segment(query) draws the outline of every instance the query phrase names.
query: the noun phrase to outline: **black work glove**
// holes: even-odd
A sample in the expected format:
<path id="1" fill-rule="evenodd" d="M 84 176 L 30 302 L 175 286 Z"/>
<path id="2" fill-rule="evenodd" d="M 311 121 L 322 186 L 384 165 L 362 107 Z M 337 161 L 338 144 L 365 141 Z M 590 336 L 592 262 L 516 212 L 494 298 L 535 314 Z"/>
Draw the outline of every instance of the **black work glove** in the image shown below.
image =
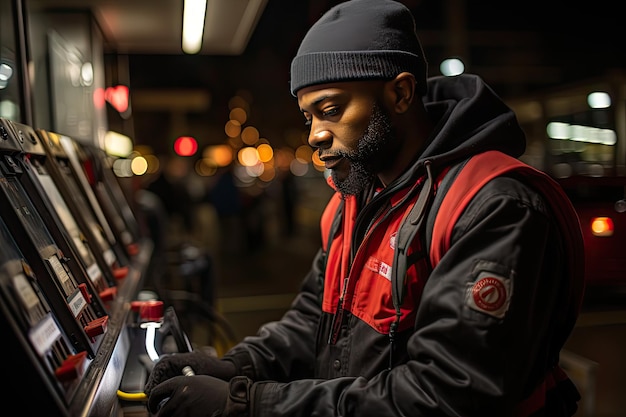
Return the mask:
<path id="1" fill-rule="evenodd" d="M 154 387 L 166 380 L 174 377 L 183 375 L 183 368 L 189 365 L 196 375 L 210 375 L 225 381 L 229 380 L 235 376 L 237 372 L 236 368 L 233 362 L 227 359 L 220 359 L 203 352 L 204 351 L 193 351 L 195 352 L 178 353 L 162 356 L 156 364 L 150 374 L 147 382 L 144 388 L 144 392 L 149 395 Z"/>
<path id="2" fill-rule="evenodd" d="M 148 406 L 151 413 L 156 414 L 160 417 L 187 417 L 191 416 L 204 417 L 249 417 L 249 404 L 251 381 L 246 377 L 235 377 L 229 382 L 209 376 L 178 376 L 170 379 L 154 387 L 149 397 Z"/>

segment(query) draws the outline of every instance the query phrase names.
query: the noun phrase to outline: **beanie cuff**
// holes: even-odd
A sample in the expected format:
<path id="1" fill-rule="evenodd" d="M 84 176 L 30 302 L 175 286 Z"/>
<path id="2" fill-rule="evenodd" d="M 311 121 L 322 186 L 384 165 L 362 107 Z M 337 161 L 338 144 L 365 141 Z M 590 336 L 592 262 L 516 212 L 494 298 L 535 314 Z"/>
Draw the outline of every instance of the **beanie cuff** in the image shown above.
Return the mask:
<path id="1" fill-rule="evenodd" d="M 291 65 L 291 92 L 294 97 L 300 89 L 312 85 L 343 81 L 352 81 L 374 79 L 392 79 L 400 73 L 405 71 L 413 73 L 418 81 L 418 88 L 421 94 L 425 93 L 426 86 L 419 82 L 425 79 L 426 73 L 425 62 L 423 58 L 409 52 L 393 50 L 382 50 L 378 51 L 368 50 L 366 51 L 338 51 L 311 53 L 300 55 L 294 58 Z"/>

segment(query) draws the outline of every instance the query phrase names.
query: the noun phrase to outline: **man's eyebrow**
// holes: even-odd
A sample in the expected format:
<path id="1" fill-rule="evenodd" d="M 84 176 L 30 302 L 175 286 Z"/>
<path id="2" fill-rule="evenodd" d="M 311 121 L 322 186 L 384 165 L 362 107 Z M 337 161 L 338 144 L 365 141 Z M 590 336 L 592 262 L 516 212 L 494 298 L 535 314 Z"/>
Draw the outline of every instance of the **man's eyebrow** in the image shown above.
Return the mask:
<path id="1" fill-rule="evenodd" d="M 314 105 L 317 105 L 327 99 L 333 96 L 332 94 L 326 94 L 319 97 L 311 103 Z"/>
<path id="2" fill-rule="evenodd" d="M 330 98 L 337 96 L 339 94 L 335 94 L 329 93 L 330 94 L 325 94 L 318 97 L 310 103 L 310 105 L 315 106 L 319 105 L 322 102 Z M 305 110 L 301 108 L 300 110 L 301 112 L 305 112 Z"/>

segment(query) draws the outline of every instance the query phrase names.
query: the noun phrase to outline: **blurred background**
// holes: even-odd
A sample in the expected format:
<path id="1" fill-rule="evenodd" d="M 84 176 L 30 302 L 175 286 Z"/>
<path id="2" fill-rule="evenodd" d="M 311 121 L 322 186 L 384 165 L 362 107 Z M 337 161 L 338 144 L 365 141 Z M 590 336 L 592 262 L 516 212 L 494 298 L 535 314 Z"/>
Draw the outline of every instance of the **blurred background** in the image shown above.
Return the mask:
<path id="1" fill-rule="evenodd" d="M 200 42 L 189 50 L 182 50 L 184 0 L 0 0 L 0 117 L 94 143 L 106 150 L 118 179 L 139 214 L 146 210 L 159 221 L 145 225 L 163 264 L 144 284 L 179 302 L 196 295 L 215 307 L 227 345 L 255 332 L 262 323 L 280 318 L 293 299 L 319 245 L 318 220 L 330 193 L 323 170 L 306 141 L 307 133 L 295 99 L 289 94 L 289 65 L 306 30 L 338 0 L 208 0 L 201 12 Z M 429 65 L 429 76 L 477 73 L 515 110 L 529 140 L 524 160 L 558 178 L 597 177 L 610 179 L 611 206 L 624 198 L 626 155 L 626 41 L 623 18 L 617 2 L 602 0 L 576 7 L 565 1 L 532 1 L 402 0 L 415 14 L 417 28 Z M 610 298 L 589 306 L 571 343 L 570 365 L 580 372 L 581 387 L 588 392 L 585 415 L 614 416 L 624 388 L 624 360 L 610 359 L 614 372 L 601 374 L 601 389 L 596 388 L 600 358 L 622 358 L 626 320 L 621 297 L 626 272 L 622 240 L 596 252 L 607 259 L 592 278 L 601 288 L 610 283 Z M 203 320 L 185 323 L 193 341 L 200 344 L 216 341 Z M 583 139 L 563 141 L 551 132 L 560 126 L 583 126 Z M 574 182 L 572 195 L 588 203 L 590 187 Z M 618 336 L 600 350 L 595 340 L 603 335 Z M 621 218 L 614 223 L 615 232 L 626 231 L 626 222 Z M 594 97 L 602 99 L 602 105 L 592 105 Z M 607 201 L 596 196 L 595 207 Z"/>

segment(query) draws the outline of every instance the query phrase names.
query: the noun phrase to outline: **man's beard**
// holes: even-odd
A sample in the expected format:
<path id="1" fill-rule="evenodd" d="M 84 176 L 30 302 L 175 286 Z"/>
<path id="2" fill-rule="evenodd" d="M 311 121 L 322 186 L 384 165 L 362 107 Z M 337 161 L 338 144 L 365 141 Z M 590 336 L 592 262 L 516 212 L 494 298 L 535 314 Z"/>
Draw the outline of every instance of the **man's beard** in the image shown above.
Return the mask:
<path id="1" fill-rule="evenodd" d="M 334 170 L 331 170 L 332 179 L 339 192 L 345 197 L 351 195 L 356 195 L 368 188 L 374 181 L 380 171 L 391 163 L 394 146 L 397 142 L 392 126 L 390 118 L 380 105 L 375 103 L 369 123 L 363 135 L 359 140 L 356 151 L 338 153 L 350 162 L 350 169 L 348 175 L 343 179 L 338 178 Z"/>

